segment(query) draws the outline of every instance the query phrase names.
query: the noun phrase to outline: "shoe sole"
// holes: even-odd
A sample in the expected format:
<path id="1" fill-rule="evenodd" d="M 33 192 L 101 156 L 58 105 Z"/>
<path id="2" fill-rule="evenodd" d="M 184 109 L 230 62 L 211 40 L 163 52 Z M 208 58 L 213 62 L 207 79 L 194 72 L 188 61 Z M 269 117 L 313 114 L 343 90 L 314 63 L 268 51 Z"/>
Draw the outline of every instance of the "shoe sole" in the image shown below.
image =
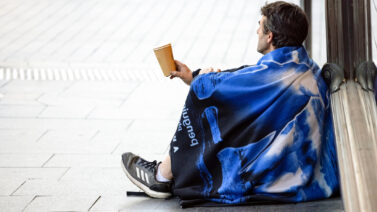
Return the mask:
<path id="1" fill-rule="evenodd" d="M 123 163 L 123 161 L 121 161 L 121 165 L 123 170 L 126 175 L 130 180 L 133 183 L 139 188 L 145 192 L 148 196 L 155 198 L 161 199 L 165 199 L 171 196 L 171 193 L 162 192 L 158 192 L 150 189 L 148 187 L 141 183 L 139 181 L 132 177 L 130 173 L 128 172 Z"/>

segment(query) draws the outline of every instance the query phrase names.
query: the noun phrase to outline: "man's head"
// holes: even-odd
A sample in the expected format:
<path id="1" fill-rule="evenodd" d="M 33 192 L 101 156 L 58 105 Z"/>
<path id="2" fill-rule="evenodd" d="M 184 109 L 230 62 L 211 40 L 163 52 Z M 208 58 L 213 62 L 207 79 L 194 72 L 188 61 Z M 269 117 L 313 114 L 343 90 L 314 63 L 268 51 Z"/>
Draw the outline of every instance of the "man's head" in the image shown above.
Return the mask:
<path id="1" fill-rule="evenodd" d="M 277 48 L 288 46 L 298 46 L 302 44 L 306 37 L 308 33 L 308 20 L 303 10 L 297 5 L 281 1 L 278 1 L 273 3 L 267 4 L 263 7 L 261 9 L 262 18 L 259 22 L 260 25 L 257 31 L 258 37 L 258 44 L 257 51 L 263 54 L 265 54 Z"/>

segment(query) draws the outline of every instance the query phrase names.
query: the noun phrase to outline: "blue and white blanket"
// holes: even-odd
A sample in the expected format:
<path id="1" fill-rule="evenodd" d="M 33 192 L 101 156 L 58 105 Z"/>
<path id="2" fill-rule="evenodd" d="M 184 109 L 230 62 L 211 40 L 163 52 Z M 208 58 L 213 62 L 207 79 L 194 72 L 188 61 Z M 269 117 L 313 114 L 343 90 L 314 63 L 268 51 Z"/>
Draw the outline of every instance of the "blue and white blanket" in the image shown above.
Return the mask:
<path id="1" fill-rule="evenodd" d="M 231 204 L 241 204 L 257 200 L 269 200 L 289 202 L 299 202 L 326 198 L 339 190 L 338 172 L 330 105 L 327 87 L 321 76 L 321 70 L 308 56 L 304 48 L 299 46 L 279 48 L 263 56 L 256 65 L 244 67 L 237 70 L 198 75 L 192 82 L 177 130 L 172 140 L 170 152 L 174 182 L 173 192 L 182 200 L 203 200 L 213 202 Z"/>

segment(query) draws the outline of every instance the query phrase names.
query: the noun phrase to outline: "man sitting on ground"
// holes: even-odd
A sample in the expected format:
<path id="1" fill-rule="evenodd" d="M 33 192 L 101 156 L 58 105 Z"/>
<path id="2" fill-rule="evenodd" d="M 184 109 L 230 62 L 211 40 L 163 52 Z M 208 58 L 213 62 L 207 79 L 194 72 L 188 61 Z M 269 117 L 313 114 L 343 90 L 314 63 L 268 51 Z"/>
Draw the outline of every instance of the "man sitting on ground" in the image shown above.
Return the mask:
<path id="1" fill-rule="evenodd" d="M 280 1 L 268 4 L 261 8 L 262 17 L 259 22 L 258 35 L 258 51 L 264 55 L 257 64 L 219 72 L 209 69 L 192 72 L 185 64 L 176 61 L 178 71 L 172 72 L 172 78 L 179 76 L 190 88 L 177 130 L 171 142 L 170 154 L 160 163 L 147 161 L 131 153 L 123 153 L 122 158 L 122 166 L 129 179 L 151 197 L 166 198 L 173 194 L 182 200 L 181 204 L 190 203 L 211 202 L 231 204 L 242 204 L 257 200 L 269 200 L 289 202 L 299 202 L 326 198 L 338 191 L 339 187 L 337 164 L 332 123 L 327 88 L 321 76 L 321 70 L 308 56 L 302 44 L 308 34 L 308 21 L 304 12 L 296 5 Z"/>

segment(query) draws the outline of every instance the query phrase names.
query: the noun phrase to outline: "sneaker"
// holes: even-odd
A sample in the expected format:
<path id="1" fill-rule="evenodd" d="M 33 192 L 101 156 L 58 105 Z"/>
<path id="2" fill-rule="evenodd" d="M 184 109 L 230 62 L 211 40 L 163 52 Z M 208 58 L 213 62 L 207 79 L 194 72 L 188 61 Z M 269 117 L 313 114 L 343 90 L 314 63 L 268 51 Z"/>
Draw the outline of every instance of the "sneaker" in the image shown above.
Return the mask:
<path id="1" fill-rule="evenodd" d="M 155 161 L 151 162 L 147 161 L 140 157 L 135 155 L 129 152 L 122 155 L 122 167 L 127 177 L 137 186 L 142 190 L 149 196 L 155 198 L 167 198 L 171 196 L 171 182 L 160 182 L 156 180 L 157 167 L 160 164 Z"/>

